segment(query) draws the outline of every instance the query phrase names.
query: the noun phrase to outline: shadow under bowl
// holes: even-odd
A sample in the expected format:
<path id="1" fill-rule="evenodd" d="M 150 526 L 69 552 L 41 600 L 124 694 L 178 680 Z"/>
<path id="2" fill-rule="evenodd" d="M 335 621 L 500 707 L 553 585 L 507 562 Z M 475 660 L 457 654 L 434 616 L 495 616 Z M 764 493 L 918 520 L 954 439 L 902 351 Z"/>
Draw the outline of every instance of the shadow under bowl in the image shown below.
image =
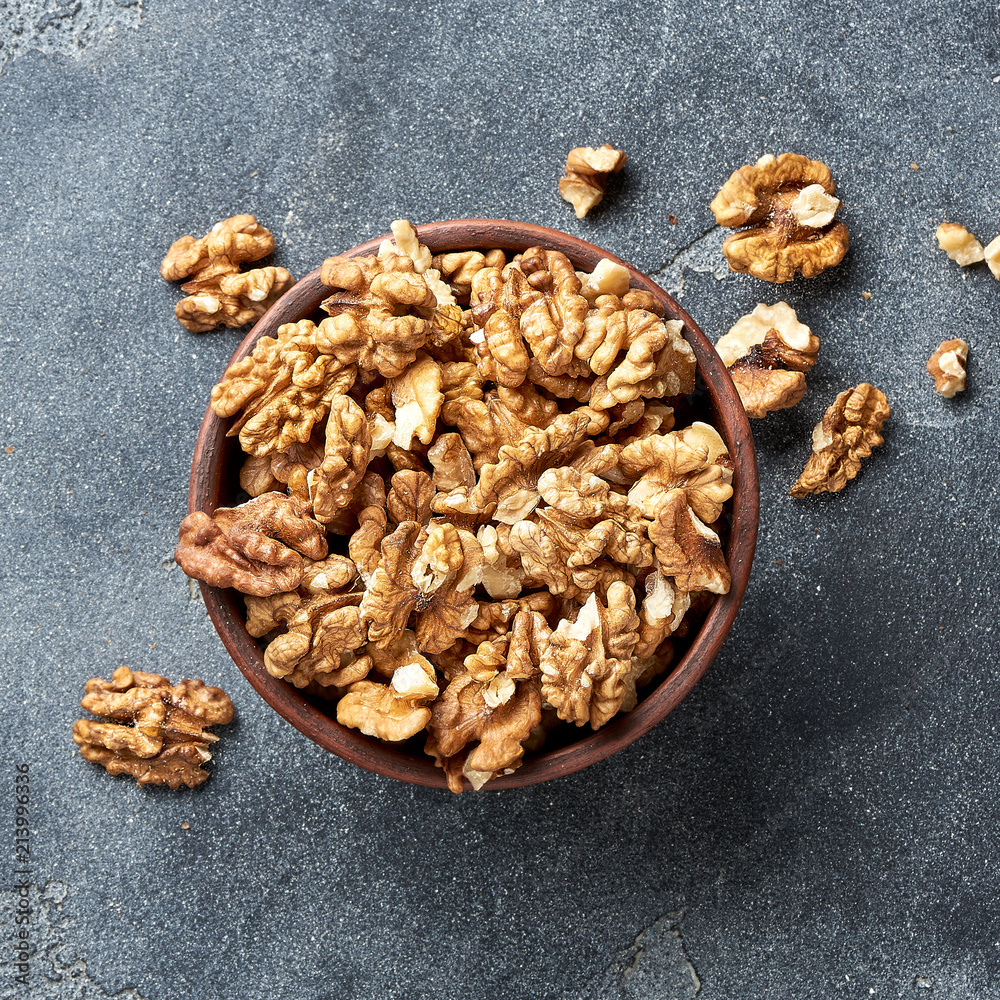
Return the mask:
<path id="1" fill-rule="evenodd" d="M 702 332 L 679 304 L 653 281 L 611 253 L 568 234 L 524 222 L 474 219 L 435 222 L 416 227 L 420 241 L 435 253 L 500 248 L 510 256 L 536 245 L 564 252 L 578 269 L 589 272 L 604 257 L 626 265 L 631 273 L 633 287 L 651 292 L 663 305 L 667 318 L 683 321 L 685 337 L 696 355 L 699 379 L 697 417 L 711 423 L 722 435 L 734 464 L 733 496 L 729 504 L 729 524 L 724 549 L 732 580 L 728 594 L 717 598 L 669 674 L 646 694 L 631 712 L 618 716 L 598 731 L 580 729 L 580 737 L 568 745 L 527 757 L 517 771 L 491 780 L 485 788 L 502 789 L 534 784 L 579 771 L 629 745 L 672 711 L 705 673 L 732 626 L 748 582 L 756 540 L 759 510 L 758 476 L 751 428 L 726 367 Z M 382 775 L 429 787 L 447 788 L 444 775 L 430 757 L 370 737 L 336 722 L 334 703 L 310 696 L 268 673 L 263 662 L 263 644 L 246 631 L 242 598 L 236 591 L 200 584 L 208 612 L 224 644 L 242 673 L 270 706 L 308 738 L 346 760 Z M 217 507 L 239 502 L 238 473 L 244 457 L 236 438 L 225 436 L 230 421 L 218 418 L 209 406 L 198 434 L 190 482 L 189 511 L 213 512 Z M 322 284 L 318 268 L 285 293 L 254 326 L 231 359 L 230 364 L 247 357 L 260 337 L 275 336 L 279 326 L 312 316 L 332 290 Z M 343 256 L 375 254 L 383 236 L 348 250 Z"/>

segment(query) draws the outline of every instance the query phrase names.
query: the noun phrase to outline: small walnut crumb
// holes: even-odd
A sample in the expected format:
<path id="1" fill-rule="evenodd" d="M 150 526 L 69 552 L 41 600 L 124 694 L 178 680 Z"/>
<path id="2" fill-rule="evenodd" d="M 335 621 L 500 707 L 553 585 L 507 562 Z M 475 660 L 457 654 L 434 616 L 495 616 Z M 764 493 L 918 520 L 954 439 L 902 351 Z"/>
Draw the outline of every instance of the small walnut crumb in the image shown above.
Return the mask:
<path id="1" fill-rule="evenodd" d="M 710 205 L 719 225 L 738 229 L 722 245 L 731 270 L 778 283 L 789 281 L 801 272 L 804 277 L 813 277 L 842 260 L 848 248 L 848 231 L 843 223 L 833 218 L 841 203 L 833 197 L 834 185 L 829 168 L 821 162 L 794 153 L 784 153 L 779 156 L 765 155 L 756 164 L 743 166 L 733 173 Z"/>
<path id="2" fill-rule="evenodd" d="M 187 831 L 185 830 L 190 830 L 190 824 L 187 822 L 182 822 L 181 825 L 181 829 Z"/>
<path id="3" fill-rule="evenodd" d="M 794 497 L 801 498 L 811 493 L 836 492 L 843 489 L 848 481 L 856 477 L 861 468 L 861 458 L 869 456 L 874 447 L 883 443 L 881 427 L 890 414 L 890 407 L 884 394 L 872 385 L 864 383 L 840 393 L 813 431 L 813 450 L 804 470 L 789 492 Z"/>
<path id="4" fill-rule="evenodd" d="M 984 260 L 984 249 L 980 242 L 962 226 L 956 223 L 944 222 L 937 228 L 936 235 L 940 248 L 946 252 L 950 258 L 961 266 L 966 266 Z"/>
<path id="5" fill-rule="evenodd" d="M 990 270 L 994 277 L 1000 280 L 1000 236 L 998 236 L 984 248 L 984 258 Z"/>
<path id="6" fill-rule="evenodd" d="M 15 450 L 13 446 L 8 445 L 4 449 L 5 453 L 8 454 L 13 454 Z"/>
<path id="7" fill-rule="evenodd" d="M 915 162 L 911 162 L 910 166 L 912 170 L 917 171 L 920 169 L 919 165 Z"/>
<path id="8" fill-rule="evenodd" d="M 679 223 L 677 217 L 671 214 L 672 215 L 668 215 L 668 220 L 670 224 L 675 226 Z"/>
<path id="9" fill-rule="evenodd" d="M 935 391 L 946 398 L 951 398 L 966 388 L 966 369 L 969 346 L 967 342 L 961 339 L 944 340 L 927 362 L 927 370 L 935 382 Z"/>
<path id="10" fill-rule="evenodd" d="M 621 171 L 627 159 L 626 154 L 607 143 L 598 148 L 579 147 L 572 150 L 567 156 L 565 175 L 559 182 L 559 191 L 564 200 L 572 204 L 578 218 L 584 218 L 590 210 L 603 200 L 608 177 Z"/>
<path id="11" fill-rule="evenodd" d="M 872 293 L 867 291 L 862 291 L 861 296 L 867 301 L 872 298 Z"/>
<path id="12" fill-rule="evenodd" d="M 195 788 L 209 778 L 202 765 L 212 758 L 207 747 L 219 739 L 205 729 L 231 722 L 234 714 L 232 702 L 220 688 L 207 686 L 200 680 L 183 679 L 175 686 L 158 674 L 131 671 L 127 666 L 119 666 L 109 682 L 96 677 L 87 681 L 81 705 L 87 712 L 117 721 L 104 723 L 82 718 L 73 725 L 73 737 L 85 759 L 102 764 L 111 775 L 128 774 L 136 778 L 139 785 L 166 784 L 175 790 L 183 784 Z"/>

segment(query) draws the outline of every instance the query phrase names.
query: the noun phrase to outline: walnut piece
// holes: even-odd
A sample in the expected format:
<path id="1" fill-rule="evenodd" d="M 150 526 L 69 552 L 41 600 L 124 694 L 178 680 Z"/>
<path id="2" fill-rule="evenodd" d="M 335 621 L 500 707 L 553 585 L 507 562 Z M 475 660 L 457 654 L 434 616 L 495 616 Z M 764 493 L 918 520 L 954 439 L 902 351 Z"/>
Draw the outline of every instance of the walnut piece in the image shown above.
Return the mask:
<path id="1" fill-rule="evenodd" d="M 635 595 L 633 589 L 620 581 L 609 586 L 606 605 L 601 603 L 592 593 L 573 621 L 561 620 L 553 631 L 540 661 L 542 695 L 564 721 L 580 725 L 589 722 L 594 729 L 599 728 L 619 710 L 625 695 L 625 679 L 630 672 L 632 652 L 638 639 L 639 620 L 635 612 Z"/>
<path id="2" fill-rule="evenodd" d="M 189 296 L 176 304 L 175 311 L 178 320 L 191 332 L 205 332 L 221 326 L 236 327 L 256 322 L 270 306 L 296 282 L 286 268 L 270 266 L 240 273 L 240 264 L 267 256 L 274 250 L 274 236 L 251 215 L 239 215 L 219 222 L 202 238 L 183 236 L 171 246 L 161 265 L 161 275 L 169 282 L 189 278 L 181 287 Z"/>
<path id="3" fill-rule="evenodd" d="M 607 258 L 602 258 L 591 273 L 576 272 L 581 282 L 581 293 L 590 303 L 594 303 L 599 296 L 606 295 L 624 296 L 629 290 L 631 277 L 627 268 Z"/>
<path id="4" fill-rule="evenodd" d="M 627 160 L 626 154 L 607 143 L 597 148 L 579 147 L 571 150 L 567 157 L 564 177 L 559 180 L 559 194 L 573 206 L 577 218 L 584 218 L 590 210 L 603 200 L 608 178 L 622 170 Z"/>
<path id="5" fill-rule="evenodd" d="M 945 222 L 939 225 L 936 235 L 940 248 L 948 254 L 949 258 L 963 267 L 984 260 L 984 248 L 977 238 L 967 231 L 965 227 L 955 223 Z"/>
<path id="6" fill-rule="evenodd" d="M 744 166 L 735 171 L 710 204 L 718 224 L 729 228 L 743 227 L 726 239 L 722 248 L 731 269 L 777 283 L 789 281 L 800 271 L 805 278 L 813 277 L 842 260 L 848 248 L 847 226 L 833 218 L 840 204 L 833 196 L 834 184 L 828 166 L 792 152 L 776 156 L 762 156 L 756 164 Z"/>
<path id="7" fill-rule="evenodd" d="M 795 311 L 784 301 L 771 306 L 760 304 L 751 313 L 740 318 L 716 344 L 716 349 L 729 370 L 748 416 L 759 419 L 770 412 L 796 405 L 804 396 L 806 388 L 805 372 L 815 365 L 820 344 L 809 328 L 798 321 Z"/>
<path id="8" fill-rule="evenodd" d="M 966 369 L 969 347 L 966 341 L 957 338 L 943 341 L 929 359 L 926 366 L 928 372 L 935 381 L 935 392 L 947 398 L 951 398 L 966 388 Z"/>
<path id="9" fill-rule="evenodd" d="M 1000 280 L 1000 236 L 998 236 L 984 248 L 984 258 L 990 270 L 994 277 Z"/>
<path id="10" fill-rule="evenodd" d="M 136 778 L 139 785 L 165 784 L 174 789 L 184 785 L 194 789 L 208 779 L 209 774 L 202 765 L 212 758 L 207 748 L 219 739 L 206 728 L 231 722 L 234 714 L 232 702 L 220 688 L 206 686 L 201 680 L 182 679 L 176 686 L 158 674 L 131 671 L 127 666 L 120 666 L 114 672 L 110 681 L 92 677 L 86 684 L 81 706 L 90 713 L 117 721 L 104 723 L 82 718 L 73 725 L 73 737 L 85 759 L 101 764 L 111 775 L 128 774 Z"/>
<path id="11" fill-rule="evenodd" d="M 456 792 L 512 770 L 555 724 L 600 726 L 637 703 L 641 689 L 668 668 L 690 611 L 707 608 L 706 594 L 726 593 L 730 579 L 715 525 L 732 493 L 733 463 L 717 430 L 695 419 L 674 427 L 695 388 L 696 362 L 682 326 L 651 293 L 630 288 L 631 270 L 606 258 L 588 275 L 557 251 L 535 246 L 509 260 L 498 250 L 432 256 L 413 226 L 399 219 L 375 256 L 327 258 L 321 270 L 327 319 L 285 324 L 226 371 L 211 400 L 246 454 L 239 480 L 252 501 L 184 519 L 177 559 L 189 574 L 245 592 L 248 632 L 264 640 L 264 665 L 271 675 L 335 704 L 339 723 L 396 743 L 426 731 L 426 747 Z M 804 368 L 814 340 L 775 311 L 773 323 L 790 329 L 782 346 L 789 364 Z"/>
<path id="12" fill-rule="evenodd" d="M 861 459 L 870 455 L 873 448 L 883 443 L 881 428 L 891 411 L 885 395 L 871 384 L 863 383 L 840 393 L 813 431 L 813 450 L 802 473 L 790 491 L 791 496 L 800 498 L 812 493 L 835 492 L 843 489 L 848 481 L 856 477 L 861 467 Z"/>
<path id="13" fill-rule="evenodd" d="M 275 492 L 264 494 L 234 508 L 218 508 L 212 516 L 200 511 L 192 512 L 181 522 L 179 544 L 173 557 L 187 575 L 217 587 L 231 587 L 244 593 L 261 597 L 294 590 L 303 578 L 303 556 L 313 559 L 322 559 L 328 551 L 324 527 L 309 516 L 295 499 Z"/>
<path id="14" fill-rule="evenodd" d="M 438 695 L 439 688 L 433 676 L 433 668 L 428 672 L 423 664 L 429 661 L 402 663 L 394 672 L 391 683 L 387 686 L 366 680 L 353 683 L 337 704 L 337 720 L 342 724 L 387 741 L 396 742 L 407 739 L 423 730 L 431 719 L 431 710 L 426 704 Z"/>

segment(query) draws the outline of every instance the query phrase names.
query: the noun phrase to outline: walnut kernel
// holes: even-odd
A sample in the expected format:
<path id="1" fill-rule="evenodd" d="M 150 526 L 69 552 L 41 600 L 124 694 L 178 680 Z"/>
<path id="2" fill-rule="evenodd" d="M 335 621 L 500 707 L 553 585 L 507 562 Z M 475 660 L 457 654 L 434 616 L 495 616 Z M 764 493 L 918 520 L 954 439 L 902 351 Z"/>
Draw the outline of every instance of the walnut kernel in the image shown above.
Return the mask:
<path id="1" fill-rule="evenodd" d="M 806 390 L 805 371 L 813 367 L 816 361 L 820 344 L 809 328 L 798 321 L 795 311 L 784 301 L 771 306 L 760 304 L 751 313 L 740 318 L 716 344 L 716 349 L 729 370 L 748 416 L 758 418 L 776 410 L 795 406 L 803 397 Z"/>
<path id="2" fill-rule="evenodd" d="M 966 388 L 966 369 L 969 347 L 968 343 L 961 339 L 952 339 L 942 342 L 929 359 L 926 366 L 928 372 L 935 381 L 935 392 L 947 398 L 951 398 Z"/>
<path id="3" fill-rule="evenodd" d="M 848 248 L 847 226 L 833 218 L 840 204 L 833 196 L 834 184 L 828 166 L 792 152 L 776 156 L 768 155 L 734 172 L 710 204 L 718 224 L 732 228 L 743 227 L 725 240 L 723 250 L 731 269 L 777 283 L 789 281 L 800 271 L 804 277 L 813 277 L 842 260 Z"/>
<path id="4" fill-rule="evenodd" d="M 945 222 L 939 225 L 936 234 L 940 248 L 946 252 L 950 258 L 961 266 L 966 266 L 984 260 L 984 249 L 979 240 L 967 231 L 965 227 L 955 223 Z"/>
<path id="5" fill-rule="evenodd" d="M 883 443 L 881 428 L 891 411 L 885 395 L 871 384 L 863 383 L 840 393 L 813 431 L 813 450 L 802 473 L 790 491 L 790 495 L 800 498 L 812 493 L 835 492 L 843 489 L 848 481 L 856 477 L 861 467 L 861 459 L 870 455 L 873 448 Z"/>
<path id="6" fill-rule="evenodd" d="M 559 182 L 560 195 L 573 206 L 577 218 L 584 218 L 590 210 L 602 201 L 609 176 L 621 171 L 627 159 L 626 154 L 607 143 L 597 148 L 579 147 L 572 150 L 567 156 L 565 175 Z"/>
<path id="7" fill-rule="evenodd" d="M 170 247 L 161 265 L 162 278 L 171 281 L 189 279 L 180 287 L 189 295 L 175 306 L 177 319 L 189 330 L 200 333 L 222 326 L 237 327 L 256 322 L 277 299 L 294 284 L 294 278 L 285 268 L 272 266 L 240 272 L 240 264 L 268 256 L 275 248 L 272 234 L 251 215 L 238 215 L 217 223 L 203 238 L 183 236 Z"/>
<path id="8" fill-rule="evenodd" d="M 984 248 L 984 258 L 990 270 L 994 277 L 1000 280 L 1000 236 L 998 236 Z"/>
<path id="9" fill-rule="evenodd" d="M 136 778 L 139 785 L 165 784 L 176 790 L 181 784 L 194 788 L 210 777 L 202 765 L 212 758 L 207 748 L 219 738 L 205 730 L 209 727 L 229 723 L 234 716 L 232 702 L 221 689 L 207 686 L 201 681 L 184 679 L 174 686 L 161 675 L 135 671 L 120 665 L 109 682 L 96 677 L 87 681 L 81 706 L 92 714 L 116 720 L 112 722 L 97 722 L 87 719 L 78 720 L 73 726 L 73 737 L 85 759 L 101 764 L 111 775 L 128 774 Z"/>

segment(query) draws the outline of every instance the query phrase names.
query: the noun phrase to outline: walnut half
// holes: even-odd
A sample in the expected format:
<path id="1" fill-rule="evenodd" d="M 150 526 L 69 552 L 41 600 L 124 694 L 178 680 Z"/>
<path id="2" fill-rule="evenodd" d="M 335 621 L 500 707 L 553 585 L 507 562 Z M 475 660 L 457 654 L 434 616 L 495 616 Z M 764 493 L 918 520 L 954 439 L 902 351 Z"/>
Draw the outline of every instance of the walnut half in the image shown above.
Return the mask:
<path id="1" fill-rule="evenodd" d="M 758 418 L 776 410 L 792 407 L 802 399 L 806 391 L 805 371 L 811 369 L 816 361 L 820 343 L 807 326 L 798 321 L 795 311 L 784 301 L 771 306 L 760 304 L 749 314 L 742 317 L 716 344 L 716 349 L 729 370 L 748 416 Z"/>
<path id="2" fill-rule="evenodd" d="M 835 188 L 829 168 L 825 164 L 794 153 L 784 153 L 778 156 L 765 155 L 755 163 L 735 170 L 710 205 L 719 225 L 739 229 L 723 243 L 723 251 L 732 270 L 777 283 L 788 282 L 799 272 L 805 277 L 813 277 L 842 260 L 848 248 L 847 226 L 833 218 L 841 203 L 832 196 Z"/>
<path id="3" fill-rule="evenodd" d="M 160 675 L 130 670 L 127 666 L 121 666 L 114 671 L 110 682 L 95 677 L 87 682 L 81 706 L 89 712 L 116 721 L 104 723 L 82 718 L 73 725 L 73 737 L 85 759 L 102 764 L 111 775 L 128 774 L 136 778 L 139 785 L 165 784 L 176 790 L 182 784 L 194 788 L 210 777 L 202 765 L 212 758 L 207 748 L 219 739 L 206 728 L 231 722 L 234 714 L 231 700 L 221 689 L 205 685 L 202 681 L 185 679 L 175 686 Z"/>
<path id="4" fill-rule="evenodd" d="M 168 281 L 188 279 L 180 288 L 189 295 L 176 304 L 175 313 L 182 325 L 191 332 L 202 333 L 222 326 L 237 327 L 255 322 L 296 281 L 284 267 L 267 266 L 240 273 L 241 263 L 259 260 L 272 252 L 275 244 L 272 234 L 251 215 L 244 214 L 231 217 L 215 224 L 207 234 L 198 239 L 186 234 L 172 244 L 161 264 L 161 276 Z"/>
<path id="5" fill-rule="evenodd" d="M 842 490 L 860 471 L 861 459 L 870 455 L 873 448 L 883 443 L 881 428 L 891 411 L 885 395 L 871 384 L 863 383 L 840 393 L 813 430 L 813 450 L 804 470 L 790 491 L 791 496 L 800 498 L 812 493 L 835 492 Z"/>

